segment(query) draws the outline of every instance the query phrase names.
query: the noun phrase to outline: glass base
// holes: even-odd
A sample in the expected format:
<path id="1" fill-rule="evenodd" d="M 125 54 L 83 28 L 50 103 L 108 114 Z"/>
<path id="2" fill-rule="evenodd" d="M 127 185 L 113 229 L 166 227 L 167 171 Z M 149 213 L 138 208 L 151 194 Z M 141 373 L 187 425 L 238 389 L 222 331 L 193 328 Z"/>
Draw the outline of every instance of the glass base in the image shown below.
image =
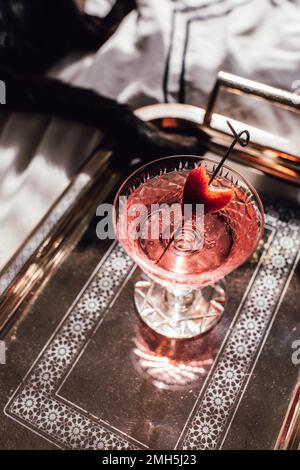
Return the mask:
<path id="1" fill-rule="evenodd" d="M 134 297 L 136 308 L 142 319 L 148 326 L 158 333 L 167 337 L 181 339 L 191 338 L 202 334 L 211 329 L 220 319 L 224 311 L 224 307 L 226 302 L 226 295 L 224 287 L 224 280 L 218 283 L 201 289 L 189 290 L 176 287 L 167 288 L 155 282 L 144 275 L 143 279 L 137 281 L 134 288 Z"/>

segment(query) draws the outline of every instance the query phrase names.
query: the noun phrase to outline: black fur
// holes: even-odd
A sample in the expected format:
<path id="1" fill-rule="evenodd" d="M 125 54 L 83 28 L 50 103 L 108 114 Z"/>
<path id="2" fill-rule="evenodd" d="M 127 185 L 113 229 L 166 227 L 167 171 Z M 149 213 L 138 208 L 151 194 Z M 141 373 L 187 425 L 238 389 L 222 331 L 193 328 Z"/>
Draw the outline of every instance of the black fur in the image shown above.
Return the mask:
<path id="1" fill-rule="evenodd" d="M 96 50 L 110 36 L 124 16 L 134 7 L 134 0 L 119 0 L 106 18 L 102 20 L 82 14 L 72 0 L 0 0 L 0 77 L 7 85 L 7 110 L 35 112 L 74 120 L 103 130 L 122 151 L 124 155 L 141 156 L 148 158 L 178 153 L 198 153 L 203 152 L 206 139 L 206 135 L 199 130 L 199 138 L 170 135 L 158 130 L 150 124 L 144 123 L 131 112 L 128 107 L 108 98 L 99 95 L 93 91 L 68 85 L 61 82 L 43 77 L 42 73 L 51 65 L 71 51 L 80 50 Z"/>
<path id="2" fill-rule="evenodd" d="M 118 1 L 107 17 L 103 20 L 99 18 L 86 15 L 81 13 L 74 0 L 0 0 L 0 63 L 9 67 L 9 69 L 20 73 L 35 72 L 41 72 L 71 51 L 78 50 L 96 50 L 103 44 L 116 28 L 122 19 L 134 6 L 134 0 Z"/>

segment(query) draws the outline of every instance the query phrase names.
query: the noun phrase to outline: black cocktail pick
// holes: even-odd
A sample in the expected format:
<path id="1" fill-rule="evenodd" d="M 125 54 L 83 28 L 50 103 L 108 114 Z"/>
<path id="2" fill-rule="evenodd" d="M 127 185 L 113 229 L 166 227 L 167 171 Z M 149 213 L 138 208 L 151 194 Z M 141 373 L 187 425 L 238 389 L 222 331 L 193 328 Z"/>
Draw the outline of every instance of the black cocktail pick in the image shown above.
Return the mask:
<path id="1" fill-rule="evenodd" d="M 226 122 L 234 137 L 234 139 L 221 160 L 220 161 L 213 173 L 209 181 L 209 184 L 211 184 L 213 180 L 220 170 L 224 163 L 226 159 L 227 159 L 237 142 L 243 147 L 245 147 L 248 145 L 250 138 L 250 134 L 248 130 L 244 130 L 239 133 L 236 132 L 231 123 L 227 120 Z M 243 134 L 247 135 L 242 139 Z"/>

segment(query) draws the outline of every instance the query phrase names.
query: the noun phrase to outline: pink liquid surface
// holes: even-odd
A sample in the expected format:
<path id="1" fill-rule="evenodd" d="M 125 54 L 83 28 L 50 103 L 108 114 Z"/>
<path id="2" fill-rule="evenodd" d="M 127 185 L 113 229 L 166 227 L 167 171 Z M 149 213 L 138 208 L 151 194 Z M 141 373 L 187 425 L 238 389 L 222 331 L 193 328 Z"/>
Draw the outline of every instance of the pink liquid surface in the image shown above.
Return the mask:
<path id="1" fill-rule="evenodd" d="M 184 235 L 175 240 L 171 240 L 174 233 L 173 218 L 168 225 L 163 209 L 158 213 L 153 212 L 152 204 L 168 204 L 181 203 L 183 188 L 189 171 L 174 171 L 148 180 L 133 191 L 127 200 L 127 211 L 134 204 L 145 204 L 148 212 L 145 216 L 140 226 L 140 238 L 134 237 L 129 226 L 134 217 L 124 218 L 120 217 L 118 223 L 118 232 L 122 234 L 123 239 L 121 243 L 129 254 L 140 264 L 146 273 L 155 280 L 167 284 L 173 284 L 185 286 L 203 286 L 215 282 L 223 277 L 247 258 L 256 246 L 258 240 L 259 228 L 257 216 L 251 196 L 243 190 L 226 180 L 217 177 L 215 185 L 230 187 L 234 190 L 234 199 L 224 210 L 204 215 L 204 236 L 202 244 L 195 241 L 195 230 L 186 230 Z M 155 221 L 159 226 L 160 235 L 165 234 L 166 226 L 170 225 L 170 237 L 151 237 L 151 225 Z"/>

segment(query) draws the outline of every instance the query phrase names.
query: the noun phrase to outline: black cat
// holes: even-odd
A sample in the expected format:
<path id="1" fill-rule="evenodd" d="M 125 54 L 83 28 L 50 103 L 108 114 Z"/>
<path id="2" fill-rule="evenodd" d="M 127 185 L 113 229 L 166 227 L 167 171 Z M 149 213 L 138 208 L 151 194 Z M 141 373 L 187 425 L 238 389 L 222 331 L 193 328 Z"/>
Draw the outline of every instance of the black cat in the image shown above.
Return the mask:
<path id="1" fill-rule="evenodd" d="M 29 72 L 34 73 L 42 72 L 60 58 L 74 50 L 97 50 L 113 32 L 126 14 L 133 9 L 135 5 L 134 0 L 124 0 L 116 2 L 108 16 L 104 19 L 82 14 L 74 0 L 0 0 L 0 63 L 17 72 L 25 73 Z"/>
<path id="2" fill-rule="evenodd" d="M 134 0 L 121 0 L 117 1 L 108 16 L 103 19 L 83 14 L 78 7 L 74 0 L 0 0 L 0 79 L 5 82 L 7 94 L 5 108 L 14 111 L 26 111 L 52 115 L 77 121 L 103 130 L 122 151 L 122 155 L 141 156 L 146 159 L 154 157 L 179 153 L 198 154 L 204 151 L 207 135 L 200 131 L 198 137 L 185 137 L 174 134 L 170 135 L 139 119 L 127 107 L 87 89 L 71 86 L 59 81 L 43 77 L 43 72 L 61 58 L 72 51 L 79 50 L 97 50 L 115 30 L 125 15 L 136 7 Z"/>

